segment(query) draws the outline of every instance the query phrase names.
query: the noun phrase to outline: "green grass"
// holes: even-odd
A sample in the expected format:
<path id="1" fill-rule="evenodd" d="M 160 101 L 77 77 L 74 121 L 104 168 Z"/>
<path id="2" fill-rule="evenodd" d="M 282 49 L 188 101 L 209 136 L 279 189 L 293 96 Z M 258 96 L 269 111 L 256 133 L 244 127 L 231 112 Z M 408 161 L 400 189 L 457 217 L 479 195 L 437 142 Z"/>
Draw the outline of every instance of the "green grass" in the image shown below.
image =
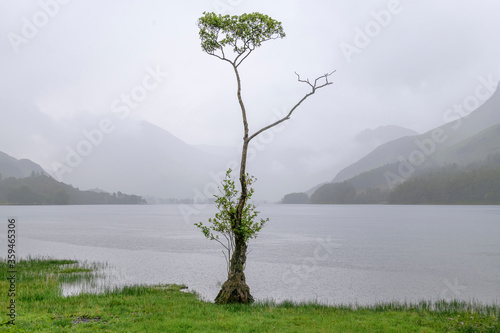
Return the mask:
<path id="1" fill-rule="evenodd" d="M 495 305 L 489 306 L 472 303 L 452 302 L 389 303 L 370 306 L 326 306 L 314 303 L 300 304 L 285 302 L 278 304 L 271 301 L 257 303 L 250 306 L 240 305 L 218 305 L 201 301 L 193 294 L 180 291 L 184 286 L 175 285 L 153 286 L 131 286 L 116 290 L 108 290 L 100 294 L 81 294 L 77 296 L 63 297 L 60 288 L 61 283 L 70 281 L 77 282 L 81 279 L 90 279 L 101 266 L 87 263 L 80 264 L 74 261 L 30 258 L 17 263 L 16 326 L 7 325 L 6 309 L 9 299 L 8 295 L 7 266 L 5 262 L 0 262 L 0 293 L 1 297 L 0 332 L 500 332 L 499 316 L 500 307 Z"/>

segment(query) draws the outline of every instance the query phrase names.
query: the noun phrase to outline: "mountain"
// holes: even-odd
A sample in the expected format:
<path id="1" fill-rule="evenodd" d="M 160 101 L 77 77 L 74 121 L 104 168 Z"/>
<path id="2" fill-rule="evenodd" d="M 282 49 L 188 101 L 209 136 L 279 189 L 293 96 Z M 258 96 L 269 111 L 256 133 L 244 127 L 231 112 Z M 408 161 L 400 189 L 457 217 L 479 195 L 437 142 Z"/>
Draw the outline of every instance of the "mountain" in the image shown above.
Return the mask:
<path id="1" fill-rule="evenodd" d="M 345 164 L 356 160 L 364 156 L 378 146 L 385 143 L 404 137 L 418 135 L 416 131 L 399 126 L 393 125 L 389 125 L 385 126 L 381 126 L 374 129 L 365 129 L 353 137 L 352 140 L 347 140 L 344 144 L 350 152 L 350 159 L 342 158 Z M 314 186 L 304 192 L 306 195 L 311 196 L 317 189 L 330 182 L 324 182 Z M 319 179 L 326 179 L 326 175 L 335 173 L 328 169 L 327 169 L 318 174 Z"/>
<path id="2" fill-rule="evenodd" d="M 460 142 L 444 151 L 437 158 L 440 164 L 446 164 L 455 163 L 463 165 L 469 164 L 475 162 L 480 161 L 489 155 L 500 153 L 500 124 L 496 124 L 486 129 L 471 137 Z"/>
<path id="3" fill-rule="evenodd" d="M 30 176 L 33 172 L 37 174 L 47 174 L 43 168 L 37 164 L 28 159 L 24 159 L 18 160 L 0 151 L 0 172 L 1 178 L 7 178 L 11 177 L 18 178 L 22 178 Z"/>
<path id="4" fill-rule="evenodd" d="M 111 194 L 106 192 L 82 191 L 69 185 L 56 181 L 51 177 L 44 174 L 32 174 L 31 176 L 23 178 L 7 178 L 0 180 L 0 204 L 31 205 L 66 205 L 89 204 L 93 205 L 98 204 L 145 204 L 146 202 L 142 197 L 134 195 L 127 195 L 120 192 Z"/>
<path id="5" fill-rule="evenodd" d="M 375 169 L 339 183 L 328 183 L 321 186 L 310 196 L 308 203 L 313 204 L 438 204 L 471 204 L 494 205 L 500 204 L 500 153 L 492 154 L 485 160 L 465 165 L 451 164 L 444 166 L 420 169 L 406 181 L 396 186 L 391 190 L 383 190 L 377 187 L 369 187 L 369 181 L 375 179 L 374 175 L 378 173 L 381 168 Z M 385 170 L 393 168 L 393 166 L 387 166 Z"/>
<path id="6" fill-rule="evenodd" d="M 181 199 L 192 198 L 196 201 L 212 200 L 226 171 L 230 167 L 234 170 L 233 175 L 236 179 L 242 152 L 235 147 L 221 147 L 205 145 L 195 146 L 187 144 L 164 129 L 145 121 L 130 119 L 115 122 L 116 128 L 112 133 L 105 135 L 87 156 L 81 156 L 77 166 L 68 165 L 67 160 L 74 160 L 77 147 L 88 139 L 84 137 L 66 149 L 66 153 L 55 157 L 56 162 L 70 167 L 61 169 L 52 170 L 55 178 L 81 188 L 101 188 L 109 192 L 120 191 L 135 193 L 151 199 L 151 202 L 177 202 L 169 199 Z M 283 192 L 309 186 L 326 178 L 334 176 L 331 172 L 332 164 L 338 162 L 334 153 L 322 154 L 308 148 L 289 146 L 276 133 L 276 136 L 258 137 L 251 142 L 248 150 L 247 171 L 259 180 L 254 184 L 255 192 L 254 200 L 279 200 Z"/>
<path id="7" fill-rule="evenodd" d="M 190 198 L 204 191 L 203 186 L 210 181 L 210 171 L 222 169 L 220 160 L 207 153 L 187 144 L 167 131 L 148 122 L 128 120 L 117 126 L 113 133 L 107 135 L 98 146 L 94 147 L 91 154 L 81 158 L 81 163 L 61 175 L 60 180 L 82 188 L 102 188 L 108 191 L 115 191 L 119 190 L 129 193 L 137 193 L 143 195 L 150 195 L 162 198 Z M 69 155 L 58 157 L 61 162 L 67 161 Z"/>
<path id="8" fill-rule="evenodd" d="M 415 176 L 403 183 L 397 186 L 388 196 L 388 204 L 472 204 L 495 205 L 500 204 L 500 154 L 495 154 L 482 163 L 476 163 L 463 167 L 458 167 L 456 164 L 445 167 L 436 168 Z"/>
<path id="9" fill-rule="evenodd" d="M 127 195 L 120 192 L 112 194 L 101 191 L 82 191 L 69 185 L 57 181 L 48 175 L 48 173 L 39 165 L 27 159 L 18 160 L 0 151 L 0 204 L 22 204 L 26 205 L 39 204 L 138 204 L 145 203 L 144 198 L 134 195 Z"/>
<path id="10" fill-rule="evenodd" d="M 373 149 L 374 148 L 385 143 L 404 137 L 409 136 L 414 136 L 419 134 L 416 131 L 399 126 L 393 125 L 388 125 L 386 126 L 381 126 L 374 129 L 366 129 L 359 133 L 354 137 L 354 141 L 360 145 L 364 147 Z"/>
<path id="11" fill-rule="evenodd" d="M 377 168 L 381 169 L 376 180 L 372 182 L 382 186 L 386 186 L 391 183 L 387 178 L 387 173 L 383 170 L 388 166 L 397 166 L 394 176 L 400 180 L 407 179 L 417 168 L 437 166 L 457 162 L 472 162 L 486 159 L 488 154 L 496 152 L 498 147 L 494 144 L 498 141 L 497 131 L 493 128 L 489 129 L 492 125 L 500 123 L 500 91 L 497 87 L 496 92 L 485 103 L 465 117 L 458 119 L 420 135 L 409 136 L 400 138 L 381 145 L 359 160 L 339 172 L 332 182 L 340 182 Z M 489 142 L 489 147 L 482 145 L 485 140 Z M 446 114 L 450 119 L 450 110 Z M 479 145 L 483 148 L 478 149 Z"/>

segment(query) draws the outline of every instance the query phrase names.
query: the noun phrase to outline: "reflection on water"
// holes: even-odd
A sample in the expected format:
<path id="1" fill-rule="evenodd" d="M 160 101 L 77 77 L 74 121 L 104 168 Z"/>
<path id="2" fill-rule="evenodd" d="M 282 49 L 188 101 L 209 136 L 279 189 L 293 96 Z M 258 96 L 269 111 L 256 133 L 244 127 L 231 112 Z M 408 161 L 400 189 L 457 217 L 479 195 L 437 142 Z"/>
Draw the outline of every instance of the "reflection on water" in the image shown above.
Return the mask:
<path id="1" fill-rule="evenodd" d="M 89 268 L 93 271 L 87 272 L 80 272 L 68 274 L 60 274 L 59 279 L 61 292 L 64 297 L 75 296 L 84 293 L 95 294 L 102 293 L 124 287 L 126 284 L 124 275 L 117 269 L 106 263 L 95 263 L 89 264 L 85 262 L 77 264 L 80 267 Z M 72 265 L 67 265 L 69 269 Z"/>

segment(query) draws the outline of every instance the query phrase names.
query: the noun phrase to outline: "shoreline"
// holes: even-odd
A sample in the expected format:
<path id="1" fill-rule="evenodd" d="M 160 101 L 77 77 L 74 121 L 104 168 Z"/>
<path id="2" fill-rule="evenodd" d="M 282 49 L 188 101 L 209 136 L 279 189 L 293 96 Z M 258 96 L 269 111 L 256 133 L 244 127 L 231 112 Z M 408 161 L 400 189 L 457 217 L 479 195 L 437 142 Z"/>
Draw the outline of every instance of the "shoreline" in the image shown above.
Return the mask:
<path id="1" fill-rule="evenodd" d="M 132 285 L 98 294 L 80 294 L 66 297 L 62 296 L 60 284 L 66 282 L 90 281 L 99 266 L 92 263 L 82 263 L 72 260 L 56 260 L 48 258 L 33 258 L 17 262 L 17 274 L 22 282 L 17 287 L 16 303 L 21 310 L 17 315 L 14 325 L 8 325 L 5 312 L 0 314 L 0 331 L 47 331 L 70 332 L 76 329 L 82 332 L 91 332 L 96 330 L 142 332 L 146 329 L 150 331 L 199 332 L 249 331 L 262 332 L 277 331 L 296 332 L 341 331 L 362 332 L 367 330 L 381 332 L 440 332 L 453 330 L 464 331 L 495 331 L 499 329 L 500 305 L 487 305 L 450 301 L 422 301 L 418 303 L 382 303 L 369 306 L 330 306 L 314 303 L 297 303 L 286 301 L 278 303 L 270 301 L 258 302 L 251 305 L 219 305 L 199 300 L 195 293 L 181 291 L 188 287 L 184 285 L 167 284 L 148 286 Z M 5 293 L 7 281 L 3 278 L 0 282 L 1 293 Z M 6 261 L 1 261 L 1 273 L 5 276 L 7 269 Z"/>

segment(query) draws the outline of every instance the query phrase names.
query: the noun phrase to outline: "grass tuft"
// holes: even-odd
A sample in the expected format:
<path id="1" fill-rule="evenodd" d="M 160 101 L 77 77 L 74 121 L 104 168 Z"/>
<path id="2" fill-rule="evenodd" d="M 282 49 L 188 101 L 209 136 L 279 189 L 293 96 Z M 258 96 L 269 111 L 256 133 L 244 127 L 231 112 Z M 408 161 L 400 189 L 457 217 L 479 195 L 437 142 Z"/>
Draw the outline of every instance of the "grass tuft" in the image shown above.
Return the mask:
<path id="1" fill-rule="evenodd" d="M 333 332 L 500 332 L 500 305 L 486 305 L 475 302 L 447 301 L 394 302 L 373 304 L 368 306 L 356 304 L 329 306 L 316 302 L 296 303 L 289 301 L 278 303 L 272 300 L 259 301 L 251 305 L 219 305 L 199 300 L 194 292 L 183 292 L 187 287 L 183 285 L 161 285 L 151 286 L 139 285 L 105 289 L 100 293 L 83 293 L 69 297 L 63 297 L 60 284 L 71 283 L 96 283 L 107 264 L 79 263 L 73 260 L 56 260 L 49 258 L 28 258 L 16 264 L 17 272 L 16 297 L 17 311 L 16 326 L 6 325 L 8 318 L 5 311 L 0 311 L 0 332 L 93 332 L 97 331 L 116 332 Z M 0 261 L 0 294 L 7 295 L 8 287 L 6 261 Z"/>

